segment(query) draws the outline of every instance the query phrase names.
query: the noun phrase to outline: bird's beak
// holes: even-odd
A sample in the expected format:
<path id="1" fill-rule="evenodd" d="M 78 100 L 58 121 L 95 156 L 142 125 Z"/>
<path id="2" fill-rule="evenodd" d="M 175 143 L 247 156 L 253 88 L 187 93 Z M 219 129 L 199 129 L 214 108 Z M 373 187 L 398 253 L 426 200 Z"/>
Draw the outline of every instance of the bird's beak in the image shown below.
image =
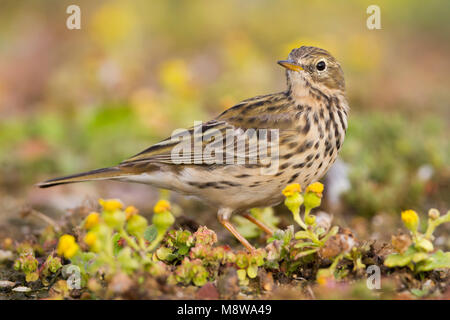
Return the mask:
<path id="1" fill-rule="evenodd" d="M 298 64 L 292 60 L 280 60 L 282 61 L 278 61 L 278 64 L 289 70 L 298 71 L 304 70 L 303 67 Z"/>

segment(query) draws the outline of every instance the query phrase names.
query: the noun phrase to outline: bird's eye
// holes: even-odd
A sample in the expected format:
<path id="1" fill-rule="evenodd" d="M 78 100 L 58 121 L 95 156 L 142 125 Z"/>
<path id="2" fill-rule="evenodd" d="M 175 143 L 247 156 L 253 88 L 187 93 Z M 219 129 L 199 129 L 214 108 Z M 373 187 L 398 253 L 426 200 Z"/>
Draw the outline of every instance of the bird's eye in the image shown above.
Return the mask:
<path id="1" fill-rule="evenodd" d="M 325 70 L 326 66 L 325 62 L 323 61 L 321 61 L 316 64 L 316 68 L 318 71 L 322 71 Z"/>

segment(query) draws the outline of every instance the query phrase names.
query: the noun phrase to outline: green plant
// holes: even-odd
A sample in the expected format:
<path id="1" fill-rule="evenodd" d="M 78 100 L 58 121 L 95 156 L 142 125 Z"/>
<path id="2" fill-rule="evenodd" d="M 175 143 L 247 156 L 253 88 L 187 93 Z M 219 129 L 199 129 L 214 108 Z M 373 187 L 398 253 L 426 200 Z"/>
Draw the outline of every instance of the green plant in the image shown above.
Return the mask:
<path id="1" fill-rule="evenodd" d="M 118 200 L 107 200 L 99 199 L 102 209 L 101 213 L 93 212 L 87 216 L 82 224 L 82 229 L 86 230 L 82 241 L 90 249 L 84 252 L 70 234 L 61 236 L 58 244 L 57 253 L 72 261 L 71 263 L 78 266 L 82 275 L 84 285 L 90 277 L 99 273 L 108 278 L 115 274 L 122 272 L 128 274 L 138 271 L 145 271 L 155 275 L 162 275 L 165 271 L 153 257 L 156 248 L 163 238 L 168 229 L 175 222 L 170 210 L 170 204 L 164 200 L 159 201 L 154 208 L 153 224 L 149 227 L 146 219 L 140 215 L 135 207 L 131 206 L 123 210 L 123 204 Z"/>
<path id="2" fill-rule="evenodd" d="M 301 191 L 301 186 L 297 184 L 288 185 L 282 192 L 286 196 L 285 204 L 293 214 L 293 218 L 303 230 L 298 231 L 294 234 L 293 227 L 284 231 L 277 231 L 269 241 L 268 249 L 268 256 L 266 266 L 273 268 L 278 268 L 280 260 L 282 263 L 282 269 L 288 274 L 296 271 L 300 265 L 304 265 L 315 261 L 320 263 L 321 260 L 331 260 L 331 264 L 328 268 L 318 270 L 317 279 L 319 283 L 323 283 L 323 279 L 330 277 L 334 277 L 337 267 L 340 261 L 345 258 L 353 262 L 353 270 L 356 271 L 365 267 L 362 261 L 363 249 L 356 246 L 356 241 L 350 231 L 346 230 L 339 230 L 339 227 L 331 225 L 332 220 L 331 216 L 323 212 L 312 216 L 311 211 L 321 205 L 322 192 L 324 188 L 321 183 L 317 182 L 308 186 L 303 194 Z M 301 213 L 302 205 L 304 208 L 304 214 L 302 220 Z M 347 273 L 347 269 L 342 272 Z"/>
<path id="3" fill-rule="evenodd" d="M 39 278 L 38 266 L 39 264 L 36 258 L 35 258 L 33 250 L 31 248 L 24 250 L 20 253 L 19 258 L 15 260 L 14 265 L 14 269 L 23 272 L 25 276 L 27 282 L 32 282 L 38 280 Z"/>
<path id="4" fill-rule="evenodd" d="M 197 286 L 202 286 L 208 281 L 212 281 L 216 279 L 221 266 L 227 265 L 236 267 L 240 286 L 245 286 L 249 284 L 249 279 L 255 279 L 258 273 L 258 268 L 264 265 L 266 254 L 265 249 L 259 249 L 252 252 L 247 252 L 241 251 L 234 253 L 229 246 L 215 246 L 217 239 L 215 232 L 203 226 L 202 226 L 193 234 L 185 230 L 172 230 L 168 235 L 165 241 L 165 245 L 161 246 L 156 252 L 157 258 L 167 263 L 175 265 L 173 273 L 169 278 L 169 283 L 179 283 L 187 285 L 191 283 Z"/>
<path id="5" fill-rule="evenodd" d="M 258 274 L 258 268 L 264 265 L 265 259 L 267 255 L 266 251 L 263 249 L 258 249 L 252 252 L 237 252 L 236 257 L 235 263 L 238 269 L 237 273 L 240 285 L 249 285 L 249 279 L 254 279 Z"/>
<path id="6" fill-rule="evenodd" d="M 40 279 L 43 285 L 49 285 L 47 278 L 55 274 L 59 271 L 62 266 L 61 258 L 55 257 L 51 254 L 49 255 L 41 266 L 39 266 L 39 261 L 35 257 L 34 249 L 27 244 L 18 247 L 19 258 L 15 260 L 14 265 L 14 269 L 20 271 L 24 273 L 26 282 L 32 282 L 36 281 Z"/>
<path id="7" fill-rule="evenodd" d="M 439 210 L 431 209 L 428 214 L 428 221 L 425 233 L 418 232 L 419 222 L 419 216 L 415 211 L 411 210 L 403 211 L 401 215 L 404 224 L 410 232 L 410 237 L 404 235 L 392 238 L 392 243 L 397 252 L 389 255 L 383 263 L 390 268 L 397 267 L 402 267 L 406 266 L 413 271 L 417 273 L 427 271 L 443 268 L 450 268 L 450 252 L 444 252 L 441 250 L 435 251 L 433 243 L 434 238 L 433 234 L 436 228 L 443 223 L 450 222 L 450 210 L 445 216 L 440 216 Z"/>
<path id="8" fill-rule="evenodd" d="M 182 283 L 186 285 L 192 283 L 197 286 L 201 286 L 205 284 L 208 280 L 210 275 L 200 259 L 196 259 L 190 260 L 189 258 L 185 257 L 182 262 L 180 266 L 176 268 L 173 278 L 174 278 L 176 283 Z"/>
<path id="9" fill-rule="evenodd" d="M 321 183 L 317 182 L 308 186 L 304 194 L 302 196 L 300 186 L 297 184 L 292 184 L 286 187 L 283 191 L 283 193 L 286 197 L 285 204 L 292 213 L 294 219 L 303 230 L 301 230 L 295 233 L 294 238 L 298 241 L 294 244 L 294 248 L 299 249 L 296 258 L 304 257 L 317 252 L 326 243 L 329 238 L 337 234 L 340 229 L 336 226 L 330 228 L 331 218 L 326 221 L 316 221 L 316 216 L 311 215 L 311 210 L 321 205 L 323 186 Z M 304 206 L 304 219 L 301 218 L 300 213 L 302 205 Z"/>

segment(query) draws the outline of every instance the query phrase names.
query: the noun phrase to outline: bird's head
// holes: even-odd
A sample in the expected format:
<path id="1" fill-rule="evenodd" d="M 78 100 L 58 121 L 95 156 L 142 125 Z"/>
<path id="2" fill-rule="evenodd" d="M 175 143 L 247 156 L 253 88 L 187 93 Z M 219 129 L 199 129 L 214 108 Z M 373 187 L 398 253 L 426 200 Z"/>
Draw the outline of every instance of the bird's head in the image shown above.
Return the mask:
<path id="1" fill-rule="evenodd" d="M 306 92 L 309 86 L 319 90 L 325 93 L 334 93 L 339 92 L 344 93 L 345 87 L 344 75 L 340 65 L 334 57 L 327 51 L 316 47 L 308 46 L 302 46 L 291 51 L 287 60 L 277 61 L 280 65 L 287 69 L 287 75 L 288 87 L 294 94 L 301 95 Z"/>

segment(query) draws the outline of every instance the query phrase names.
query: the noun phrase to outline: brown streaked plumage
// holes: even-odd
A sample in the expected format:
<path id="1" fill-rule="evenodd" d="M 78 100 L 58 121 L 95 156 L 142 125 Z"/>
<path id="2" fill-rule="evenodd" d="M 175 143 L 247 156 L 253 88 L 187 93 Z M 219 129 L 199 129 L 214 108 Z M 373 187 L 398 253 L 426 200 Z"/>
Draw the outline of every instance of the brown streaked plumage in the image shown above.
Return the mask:
<path id="1" fill-rule="evenodd" d="M 325 49 L 303 46 L 289 53 L 289 59 L 278 63 L 286 68 L 287 91 L 247 99 L 225 111 L 215 119 L 194 127 L 178 135 L 176 139 L 169 138 L 124 161 L 117 166 L 50 180 L 38 185 L 44 187 L 76 182 L 105 179 L 143 183 L 197 197 L 218 208 L 218 220 L 249 250 L 254 249 L 228 221 L 233 213 L 242 214 L 269 234 L 271 230 L 245 213 L 249 208 L 275 205 L 283 200 L 282 189 L 288 184 L 296 182 L 305 187 L 323 176 L 334 162 L 343 143 L 347 127 L 348 106 L 345 94 L 344 75 L 338 62 Z M 176 152 L 185 143 L 195 146 L 197 140 L 201 150 L 205 151 L 212 146 L 215 152 L 191 152 L 174 159 Z M 268 148 L 267 154 L 262 154 L 256 147 L 262 143 L 261 129 L 276 129 L 279 133 L 267 136 Z M 242 137 L 250 139 L 244 149 L 239 149 L 238 139 Z M 215 163 L 216 158 L 234 159 L 232 163 Z M 263 169 L 273 168 L 274 163 L 278 169 L 269 173 Z M 251 135 L 252 129 L 261 130 Z"/>

